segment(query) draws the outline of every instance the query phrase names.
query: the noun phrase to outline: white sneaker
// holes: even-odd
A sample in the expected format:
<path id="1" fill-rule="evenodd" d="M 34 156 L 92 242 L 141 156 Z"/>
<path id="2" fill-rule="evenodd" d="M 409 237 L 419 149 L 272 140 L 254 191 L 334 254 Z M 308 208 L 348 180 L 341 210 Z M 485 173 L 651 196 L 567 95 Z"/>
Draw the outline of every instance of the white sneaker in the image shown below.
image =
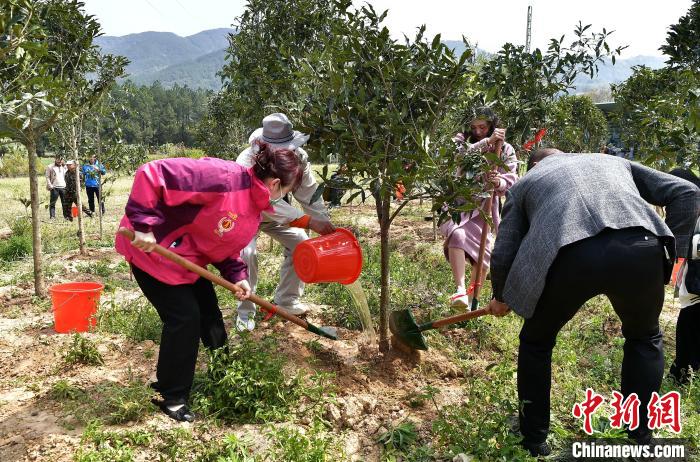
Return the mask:
<path id="1" fill-rule="evenodd" d="M 292 304 L 285 306 L 280 304 L 279 306 L 290 314 L 297 316 L 305 315 L 309 310 L 308 306 L 303 304 L 298 301 L 294 301 Z"/>
<path id="2" fill-rule="evenodd" d="M 236 327 L 237 331 L 241 332 L 248 331 L 253 331 L 255 327 L 255 318 L 254 320 L 255 312 L 250 312 L 244 311 L 246 312 L 238 312 L 236 320 Z"/>
<path id="3" fill-rule="evenodd" d="M 458 292 L 450 297 L 450 303 L 451 307 L 455 308 L 466 309 L 470 307 L 471 303 L 471 299 L 466 292 Z"/>

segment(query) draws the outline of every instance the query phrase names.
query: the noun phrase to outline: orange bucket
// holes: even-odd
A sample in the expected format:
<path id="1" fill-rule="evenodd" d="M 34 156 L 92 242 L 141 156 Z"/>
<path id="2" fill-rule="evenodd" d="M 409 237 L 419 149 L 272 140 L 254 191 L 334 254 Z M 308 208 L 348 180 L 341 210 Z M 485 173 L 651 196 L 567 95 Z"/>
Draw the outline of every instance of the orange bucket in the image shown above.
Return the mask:
<path id="1" fill-rule="evenodd" d="M 362 250 L 356 238 L 349 230 L 342 228 L 337 228 L 335 232 L 305 241 L 297 245 L 293 255 L 293 265 L 298 276 L 304 283 L 338 282 L 342 284 L 352 284 L 359 276 L 362 269 Z"/>
<path id="2" fill-rule="evenodd" d="M 101 293 L 104 288 L 103 284 L 92 282 L 74 282 L 54 285 L 48 289 L 51 294 L 55 325 L 55 331 L 59 333 L 85 332 L 96 325 L 96 320 L 95 316 Z"/>
<path id="3" fill-rule="evenodd" d="M 72 205 L 71 214 L 73 218 L 78 217 L 78 207 L 74 205 L 73 207 Z"/>

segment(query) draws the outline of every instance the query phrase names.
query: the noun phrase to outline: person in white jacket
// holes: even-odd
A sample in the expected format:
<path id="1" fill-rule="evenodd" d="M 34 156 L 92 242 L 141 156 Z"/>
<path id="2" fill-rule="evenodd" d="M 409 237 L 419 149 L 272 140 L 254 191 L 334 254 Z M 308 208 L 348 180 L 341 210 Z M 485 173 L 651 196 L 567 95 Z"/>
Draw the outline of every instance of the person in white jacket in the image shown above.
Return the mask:
<path id="1" fill-rule="evenodd" d="M 304 315 L 309 309 L 299 301 L 304 291 L 304 284 L 297 276 L 292 263 L 292 254 L 298 244 L 309 238 L 304 229 L 311 229 L 320 234 L 327 234 L 336 230 L 331 222 L 326 205 L 320 197 L 312 203 L 311 201 L 318 186 L 313 174 L 307 153 L 300 147 L 308 141 L 309 136 L 294 130 L 291 123 L 284 113 L 273 113 L 263 118 L 262 127 L 254 131 L 249 138 L 250 146 L 238 155 L 237 163 L 247 167 L 252 167 L 256 150 L 256 141 L 260 140 L 275 148 L 294 150 L 305 165 L 302 181 L 292 193 L 294 198 L 301 206 L 303 211 L 282 200 L 274 204 L 274 213 L 263 213 L 263 219 L 259 229 L 284 246 L 284 259 L 280 269 L 280 280 L 275 292 L 274 303 L 295 315 Z M 257 263 L 256 236 L 240 255 L 248 266 L 249 283 L 254 293 L 256 289 L 258 268 Z M 254 318 L 257 307 L 248 300 L 239 303 L 236 324 L 237 330 L 253 330 L 255 326 Z"/>

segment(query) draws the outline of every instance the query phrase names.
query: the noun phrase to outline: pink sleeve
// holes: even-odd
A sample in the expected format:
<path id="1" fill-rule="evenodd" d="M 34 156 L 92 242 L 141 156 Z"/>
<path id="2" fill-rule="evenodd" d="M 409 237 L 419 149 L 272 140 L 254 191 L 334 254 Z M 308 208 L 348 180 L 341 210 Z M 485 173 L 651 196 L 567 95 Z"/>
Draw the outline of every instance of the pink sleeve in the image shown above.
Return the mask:
<path id="1" fill-rule="evenodd" d="M 517 181 L 518 177 L 517 171 L 518 161 L 513 148 L 507 143 L 503 148 L 505 151 L 502 156 L 506 164 L 506 168 L 500 167 L 498 176 L 500 184 L 495 190 L 499 195 L 504 195 L 507 190 Z"/>

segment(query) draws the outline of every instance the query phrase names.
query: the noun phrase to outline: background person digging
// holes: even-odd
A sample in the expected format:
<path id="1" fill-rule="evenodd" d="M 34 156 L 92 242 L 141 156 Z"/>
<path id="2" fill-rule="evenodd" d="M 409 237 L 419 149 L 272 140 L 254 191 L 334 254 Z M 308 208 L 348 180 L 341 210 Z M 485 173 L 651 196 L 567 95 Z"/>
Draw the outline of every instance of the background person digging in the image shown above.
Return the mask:
<path id="1" fill-rule="evenodd" d="M 485 191 L 493 191 L 491 209 L 494 231 L 496 233 L 501 218 L 498 200 L 518 180 L 517 169 L 518 162 L 513 147 L 505 141 L 505 129 L 497 128 L 499 120 L 495 113 L 488 107 L 482 107 L 474 110 L 474 115 L 464 133 L 458 133 L 453 139 L 457 145 L 457 155 L 462 156 L 468 152 L 490 153 L 495 152 L 497 143 L 502 142 L 500 157 L 507 167 L 500 167 L 495 171 L 491 171 L 483 181 Z M 451 306 L 467 310 L 470 304 L 477 272 L 477 264 L 482 234 L 485 224 L 478 208 L 461 214 L 459 224 L 450 219 L 439 227 L 444 239 L 444 253 L 450 264 L 457 291 L 450 298 Z M 490 232 L 487 237 L 481 281 L 488 270 L 493 240 Z M 465 284 L 466 264 L 468 260 L 472 266 L 469 288 Z M 473 176 L 473 172 L 466 172 L 459 170 L 458 175 Z"/>
<path id="2" fill-rule="evenodd" d="M 676 249 L 685 254 L 700 206 L 700 190 L 689 182 L 617 157 L 582 154 L 566 154 L 553 149 L 544 149 L 533 154 L 529 163 L 530 171 L 509 190 L 491 262 L 493 298 L 487 309 L 494 315 L 505 315 L 511 308 L 525 319 L 521 332 L 518 359 L 518 395 L 520 403 L 520 430 L 524 438 L 522 444 L 533 456 L 550 453 L 546 440 L 549 431 L 552 352 L 558 333 L 586 301 L 597 295 L 606 294 L 622 323 L 622 333 L 625 338 L 621 377 L 621 390 L 624 397 L 636 392 L 644 411 L 652 393 L 659 390 L 664 370 L 661 332 L 658 321 L 664 299 L 664 285 L 669 280 Z M 629 433 L 637 442 L 646 443 L 651 439 L 646 412 L 639 412 L 639 428 Z M 666 225 L 649 204 L 666 207 Z"/>
<path id="3" fill-rule="evenodd" d="M 304 166 L 303 175 L 298 185 L 292 192 L 295 199 L 301 204 L 303 212 L 280 199 L 273 204 L 273 210 L 265 211 L 259 230 L 281 243 L 284 248 L 284 260 L 280 269 L 280 280 L 274 294 L 274 303 L 294 315 L 304 315 L 309 309 L 298 300 L 303 294 L 304 284 L 297 276 L 292 264 L 292 254 L 298 244 L 309 238 L 304 229 L 309 228 L 320 234 L 328 234 L 336 229 L 330 221 L 327 208 L 321 199 L 311 203 L 311 199 L 318 187 L 306 152 L 300 147 L 308 141 L 308 136 L 293 130 L 293 126 L 285 114 L 273 113 L 263 119 L 262 126 L 251 134 L 249 140 L 251 146 L 239 155 L 236 162 L 246 167 L 253 167 L 257 143 L 261 141 L 265 143 L 272 149 L 286 149 L 294 151 Z M 248 266 L 249 279 L 253 292 L 255 292 L 258 276 L 256 237 L 254 237 L 242 252 L 241 256 Z M 245 301 L 239 304 L 236 325 L 239 330 L 253 330 L 255 326 L 254 317 L 257 308 L 251 301 Z"/>

